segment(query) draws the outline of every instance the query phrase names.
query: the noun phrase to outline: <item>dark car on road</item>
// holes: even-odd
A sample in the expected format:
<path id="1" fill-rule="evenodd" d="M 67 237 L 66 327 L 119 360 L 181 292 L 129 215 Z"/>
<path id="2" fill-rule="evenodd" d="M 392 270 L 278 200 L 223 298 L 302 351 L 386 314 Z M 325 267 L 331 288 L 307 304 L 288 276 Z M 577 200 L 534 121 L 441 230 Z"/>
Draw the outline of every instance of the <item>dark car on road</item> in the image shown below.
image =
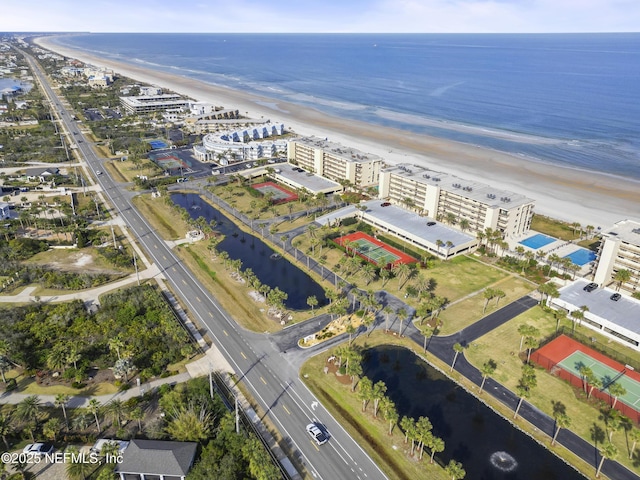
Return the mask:
<path id="1" fill-rule="evenodd" d="M 587 292 L 591 292 L 596 289 L 598 288 L 598 284 L 593 282 L 588 284 L 582 289 Z"/>
<path id="2" fill-rule="evenodd" d="M 619 293 L 615 293 L 610 296 L 611 301 L 612 300 L 615 301 L 619 301 L 621 298 L 621 294 Z"/>

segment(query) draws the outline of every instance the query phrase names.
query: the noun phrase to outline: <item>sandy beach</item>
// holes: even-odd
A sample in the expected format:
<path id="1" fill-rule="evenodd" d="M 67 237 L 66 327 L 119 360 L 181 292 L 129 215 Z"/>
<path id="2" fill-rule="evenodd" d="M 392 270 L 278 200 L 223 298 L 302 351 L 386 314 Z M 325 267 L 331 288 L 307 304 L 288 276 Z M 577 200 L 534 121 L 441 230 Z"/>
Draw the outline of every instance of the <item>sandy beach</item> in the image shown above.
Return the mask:
<path id="1" fill-rule="evenodd" d="M 42 47 L 96 66 L 111 68 L 119 74 L 146 84 L 162 87 L 198 100 L 229 108 L 238 109 L 242 114 L 252 118 L 267 118 L 275 122 L 283 122 L 287 128 L 301 135 L 313 135 L 329 139 L 381 157 L 389 164 L 408 162 L 451 173 L 462 178 L 486 183 L 496 187 L 525 195 L 536 200 L 536 212 L 566 221 L 606 228 L 617 221 L 628 218 L 640 221 L 640 182 L 619 177 L 570 168 L 559 167 L 471 145 L 331 116 L 310 108 L 209 84 L 178 75 L 161 72 L 93 56 L 84 52 L 53 44 L 47 37 L 41 37 L 35 42 Z"/>

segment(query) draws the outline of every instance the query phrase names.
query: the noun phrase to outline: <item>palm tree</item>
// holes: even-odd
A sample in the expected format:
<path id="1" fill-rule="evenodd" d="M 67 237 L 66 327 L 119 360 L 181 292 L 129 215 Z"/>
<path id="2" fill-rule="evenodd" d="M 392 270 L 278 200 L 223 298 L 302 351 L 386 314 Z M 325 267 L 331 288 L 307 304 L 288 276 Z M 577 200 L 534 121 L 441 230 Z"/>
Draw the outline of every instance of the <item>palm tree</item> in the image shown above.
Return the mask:
<path id="1" fill-rule="evenodd" d="M 565 412 L 561 411 L 554 411 L 554 415 L 556 427 L 552 440 L 551 445 L 555 445 L 556 439 L 559 432 L 561 428 L 569 428 L 571 424 L 571 420 L 569 416 Z"/>
<path id="2" fill-rule="evenodd" d="M 405 438 L 404 443 L 408 443 L 408 439 L 415 425 L 415 421 L 412 417 L 403 416 L 400 422 L 400 427 L 404 433 L 405 434 Z"/>
<path id="3" fill-rule="evenodd" d="M 615 408 L 618 398 L 625 395 L 627 392 L 625 388 L 620 383 L 616 382 L 609 385 L 608 388 L 610 395 L 614 397 L 614 401 L 612 407 L 613 408 Z"/>
<path id="4" fill-rule="evenodd" d="M 380 401 L 384 396 L 387 390 L 387 387 L 385 383 L 381 381 L 377 381 L 373 386 L 371 394 L 372 398 L 374 402 L 374 418 L 377 418 L 377 414 L 380 402 Z"/>
<path id="5" fill-rule="evenodd" d="M 98 415 L 100 412 L 102 408 L 100 402 L 96 399 L 94 398 L 89 401 L 88 405 L 88 409 L 94 416 L 97 428 L 99 433 L 101 433 L 101 428 Z"/>
<path id="6" fill-rule="evenodd" d="M 601 459 L 597 469 L 595 477 L 599 478 L 601 470 L 605 460 L 609 459 L 613 460 L 618 454 L 618 450 L 616 446 L 609 442 L 603 445 L 599 450 L 601 455 Z"/>
<path id="7" fill-rule="evenodd" d="M 400 291 L 413 272 L 410 266 L 404 263 L 401 263 L 394 266 L 392 270 L 394 274 L 398 279 L 399 286 L 398 289 Z"/>
<path id="8" fill-rule="evenodd" d="M 517 418 L 519 410 L 524 399 L 525 398 L 529 398 L 531 396 L 532 390 L 537 385 L 537 381 L 535 373 L 534 367 L 528 364 L 522 365 L 522 376 L 516 389 L 519 397 L 520 398 L 516 409 L 514 415 L 514 420 Z"/>
<path id="9" fill-rule="evenodd" d="M 383 415 L 388 422 L 389 420 L 389 426 L 388 435 L 392 435 L 394 425 L 398 422 L 399 415 L 395 404 L 389 397 L 385 396 L 380 400 L 380 409 Z"/>
<path id="10" fill-rule="evenodd" d="M 358 387 L 359 390 L 358 393 L 359 398 L 362 400 L 362 412 L 365 412 L 368 404 L 372 397 L 373 391 L 373 385 L 372 380 L 365 376 L 360 381 Z"/>
<path id="11" fill-rule="evenodd" d="M 629 459 L 632 459 L 638 441 L 640 441 L 640 430 L 636 428 L 633 428 L 629 433 L 629 437 L 632 442 L 631 449 L 630 447 Z M 1 428 L 1 422 L 0 424 L 0 430 Z M 8 451 L 8 447 L 7 445 L 7 449 Z"/>
<path id="12" fill-rule="evenodd" d="M 485 300 L 483 308 L 483 316 L 485 312 L 490 300 L 495 297 L 494 289 L 488 288 L 486 288 L 483 293 L 483 296 Z"/>
<path id="13" fill-rule="evenodd" d="M 16 413 L 20 419 L 26 422 L 33 422 L 36 426 L 38 423 L 42 406 L 40 400 L 40 398 L 36 395 L 30 395 L 19 402 L 16 408 Z"/>
<path id="14" fill-rule="evenodd" d="M 619 291 L 623 283 L 625 283 L 629 281 L 631 277 L 631 274 L 629 270 L 623 269 L 619 269 L 615 274 L 613 278 L 613 279 L 616 283 L 616 290 Z"/>
<path id="15" fill-rule="evenodd" d="M 480 388 L 479 393 L 480 394 L 482 393 L 486 379 L 496 371 L 497 365 L 492 359 L 488 359 L 482 366 L 480 370 L 483 378 Z"/>
<path id="16" fill-rule="evenodd" d="M 452 362 L 450 370 L 452 372 L 454 368 L 454 366 L 459 354 L 464 351 L 465 347 L 461 344 L 456 342 L 453 346 L 454 353 L 455 352 L 453 361 Z"/>
<path id="17" fill-rule="evenodd" d="M 399 330 L 399 335 L 401 338 L 403 331 L 403 324 L 405 320 L 409 317 L 408 313 L 405 308 L 400 308 L 396 313 L 396 315 L 400 323 Z"/>
<path id="18" fill-rule="evenodd" d="M 532 349 L 537 348 L 539 345 L 539 339 L 535 337 L 531 336 L 527 336 L 525 339 L 524 344 L 527 349 L 527 363 L 529 363 Z"/>
<path id="19" fill-rule="evenodd" d="M 389 329 L 389 319 L 390 315 L 394 312 L 393 308 L 389 305 L 387 305 L 383 308 L 382 312 L 384 313 L 385 317 L 385 331 L 386 333 Z"/>
<path id="20" fill-rule="evenodd" d="M 434 435 L 432 435 L 428 444 L 429 449 L 431 450 L 430 461 L 429 463 L 432 464 L 434 463 L 434 458 L 435 454 L 444 451 L 445 443 L 443 439 Z"/>
<path id="21" fill-rule="evenodd" d="M 7 383 L 5 376 L 5 371 L 8 371 L 11 365 L 8 360 L 6 356 L 0 354 L 0 373 L 3 383 Z"/>
<path id="22" fill-rule="evenodd" d="M 10 450 L 10 448 L 7 437 L 13 433 L 14 429 L 11 412 L 8 413 L 0 413 L 0 435 L 1 436 L 6 448 L 6 452 Z"/>
<path id="23" fill-rule="evenodd" d="M 462 480 L 466 476 L 466 472 L 463 467 L 462 464 L 452 459 L 445 468 L 445 472 L 450 476 L 452 480 Z"/>
<path id="24" fill-rule="evenodd" d="M 307 299 L 307 305 L 311 307 L 313 312 L 315 306 L 317 306 L 319 302 L 316 296 L 309 296 Z"/>
<path id="25" fill-rule="evenodd" d="M 124 404 L 121 400 L 117 399 L 113 399 L 106 405 L 106 409 L 107 413 L 111 416 L 113 422 L 116 424 L 117 428 L 121 428 L 121 419 L 125 412 L 126 408 Z"/>
<path id="26" fill-rule="evenodd" d="M 428 325 L 424 326 L 421 326 L 419 329 L 422 334 L 424 338 L 423 348 L 423 352 L 426 353 L 427 349 L 427 343 L 428 339 L 432 337 L 435 331 L 435 328 Z"/>
<path id="27" fill-rule="evenodd" d="M 68 477 L 72 480 L 86 480 L 96 468 L 94 464 L 87 462 L 88 458 L 80 454 L 76 446 L 70 446 L 67 451 L 71 453 L 70 460 L 66 465 L 66 472 Z"/>
<path id="28" fill-rule="evenodd" d="M 381 268 L 379 274 L 380 278 L 382 279 L 382 283 L 381 288 L 385 289 L 384 288 L 386 284 L 392 276 L 392 272 L 389 269 L 385 268 Z"/>
<path id="29" fill-rule="evenodd" d="M 70 399 L 70 395 L 61 394 L 59 394 L 55 396 L 54 405 L 57 407 L 61 407 L 65 421 L 66 429 L 69 430 L 69 426 L 67 414 L 66 410 L 66 406 Z"/>
<path id="30" fill-rule="evenodd" d="M 111 338 L 108 342 L 109 351 L 110 350 L 115 350 L 117 355 L 119 361 L 121 359 L 120 350 L 120 349 L 124 347 L 124 343 L 121 338 L 118 336 L 117 337 Z"/>
<path id="31" fill-rule="evenodd" d="M 144 411 L 139 407 L 137 407 L 133 409 L 128 413 L 128 417 L 130 420 L 134 420 L 137 422 L 138 428 L 138 432 L 142 431 L 142 427 L 141 422 L 144 417 Z"/>
<path id="32" fill-rule="evenodd" d="M 52 417 L 43 424 L 42 431 L 44 436 L 48 439 L 55 442 L 56 438 L 62 427 L 60 419 L 56 417 Z"/>

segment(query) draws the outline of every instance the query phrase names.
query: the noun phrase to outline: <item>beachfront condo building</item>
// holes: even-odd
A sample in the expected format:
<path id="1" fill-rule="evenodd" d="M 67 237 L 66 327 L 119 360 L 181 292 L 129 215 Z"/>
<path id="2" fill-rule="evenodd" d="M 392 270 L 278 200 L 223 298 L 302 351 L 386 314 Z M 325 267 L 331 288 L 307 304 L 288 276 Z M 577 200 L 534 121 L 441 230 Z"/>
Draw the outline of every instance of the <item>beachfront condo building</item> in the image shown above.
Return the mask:
<path id="1" fill-rule="evenodd" d="M 152 95 L 126 96 L 120 97 L 120 102 L 125 113 L 134 115 L 143 114 L 159 111 L 163 111 L 171 109 L 188 109 L 191 101 L 175 94 L 162 94 L 160 95 Z"/>
<path id="2" fill-rule="evenodd" d="M 418 213 L 458 227 L 463 231 L 482 232 L 489 228 L 503 232 L 503 237 L 515 237 L 521 235 L 529 230 L 533 214 L 535 201 L 520 194 L 495 188 L 485 184 L 460 178 L 453 175 L 410 164 L 400 164 L 384 168 L 380 171 L 379 197 Z"/>
<path id="3" fill-rule="evenodd" d="M 324 177 L 336 182 L 343 182 L 347 180 L 354 186 L 359 188 L 377 185 L 383 160 L 378 156 L 362 152 L 327 140 L 314 137 L 303 137 L 288 141 L 288 161 L 308 171 Z"/>
<path id="4" fill-rule="evenodd" d="M 599 259 L 594 278 L 594 282 L 602 286 L 614 284 L 616 289 L 631 294 L 640 291 L 640 223 L 629 220 L 624 220 L 617 223 L 611 228 L 601 231 L 602 238 L 599 250 Z M 628 279 L 620 282 L 614 280 L 618 271 L 625 270 L 629 272 Z"/>
<path id="5" fill-rule="evenodd" d="M 245 161 L 284 156 L 287 149 L 287 140 L 263 140 L 272 137 L 277 137 L 284 134 L 284 124 L 273 124 L 267 122 L 239 130 L 228 131 L 220 133 L 204 135 L 202 145 L 194 145 L 194 154 L 199 161 L 224 165 Z"/>

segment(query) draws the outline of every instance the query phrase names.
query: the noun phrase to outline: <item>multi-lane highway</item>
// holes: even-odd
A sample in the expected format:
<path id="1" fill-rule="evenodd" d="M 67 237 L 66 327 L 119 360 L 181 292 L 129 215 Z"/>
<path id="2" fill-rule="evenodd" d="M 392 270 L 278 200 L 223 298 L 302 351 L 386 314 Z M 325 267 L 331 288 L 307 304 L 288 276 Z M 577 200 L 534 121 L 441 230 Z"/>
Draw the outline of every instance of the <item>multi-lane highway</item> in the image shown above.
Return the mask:
<path id="1" fill-rule="evenodd" d="M 297 366 L 293 363 L 296 354 L 282 352 L 265 336 L 243 330 L 225 312 L 218 303 L 180 262 L 168 246 L 131 204 L 132 194 L 124 189 L 109 176 L 90 143 L 84 139 L 76 123 L 65 109 L 37 64 L 26 55 L 34 73 L 38 78 L 65 128 L 77 140 L 78 150 L 113 208 L 115 214 L 119 215 L 151 259 L 158 266 L 194 321 L 206 327 L 212 339 L 235 370 L 237 375 L 266 413 L 293 452 L 315 478 L 328 480 L 345 479 L 384 479 L 385 475 L 365 452 L 339 425 L 299 379 Z M 329 442 L 321 446 L 315 444 L 305 430 L 306 424 L 316 420 L 326 427 L 331 436 Z M 96 175 L 97 170 L 106 174 Z"/>

